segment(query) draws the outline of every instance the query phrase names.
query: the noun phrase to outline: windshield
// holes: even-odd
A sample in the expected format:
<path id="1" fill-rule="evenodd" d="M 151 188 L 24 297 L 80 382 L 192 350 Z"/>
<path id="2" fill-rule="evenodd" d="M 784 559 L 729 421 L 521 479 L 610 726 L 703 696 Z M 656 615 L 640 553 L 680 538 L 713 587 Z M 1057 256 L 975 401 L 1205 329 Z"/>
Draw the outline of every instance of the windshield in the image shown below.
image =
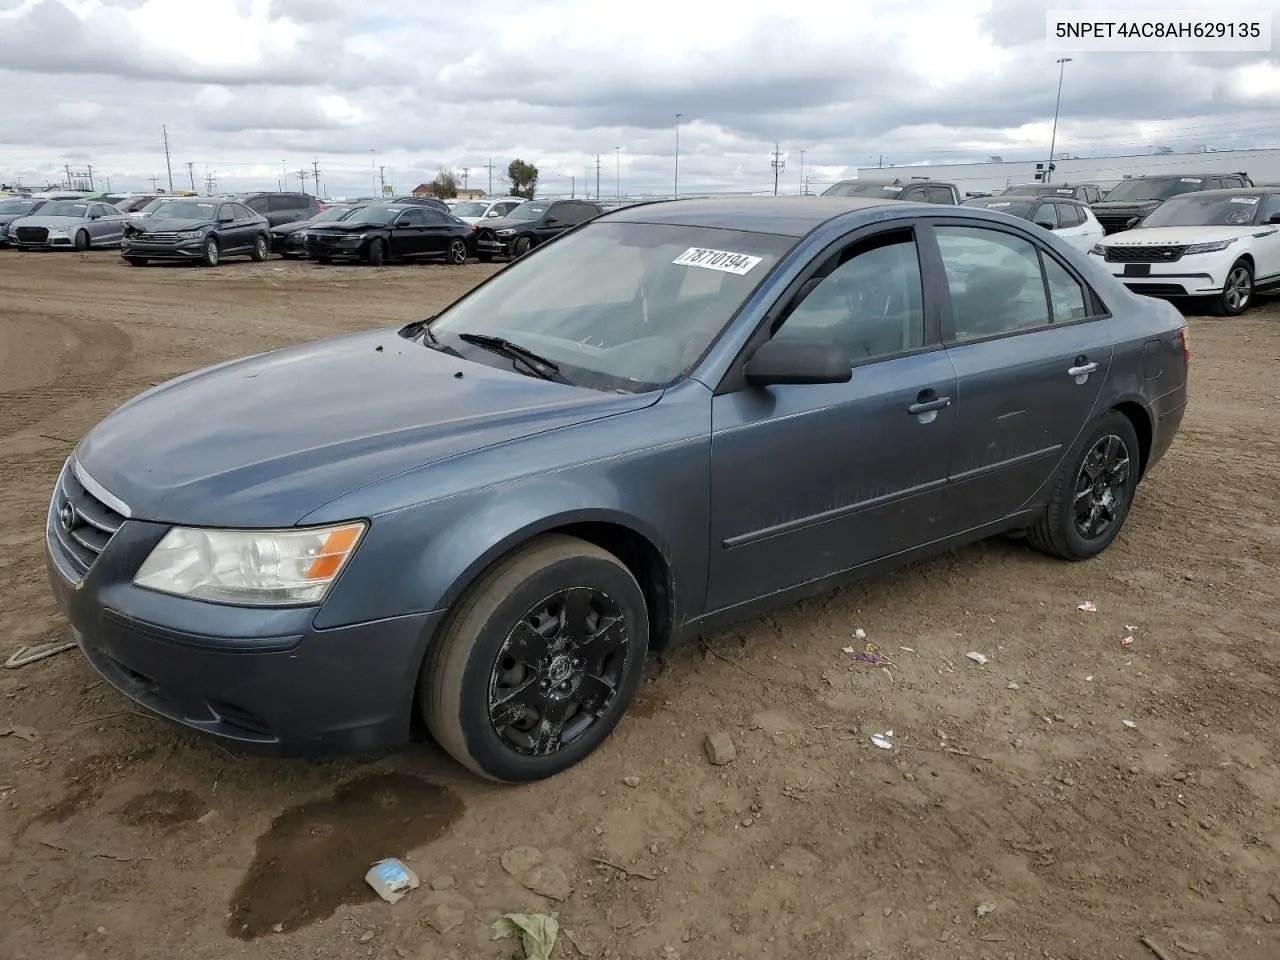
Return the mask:
<path id="1" fill-rule="evenodd" d="M 204 202 L 184 200 L 170 200 L 153 209 L 149 205 L 147 209 L 157 216 L 167 219 L 214 220 L 218 204 L 210 202 Z"/>
<path id="2" fill-rule="evenodd" d="M 823 196 L 862 197 L 885 198 L 897 198 L 901 193 L 903 189 L 902 185 L 870 182 L 846 182 L 838 183 L 824 191 Z"/>
<path id="3" fill-rule="evenodd" d="M 1002 192 L 1002 196 L 1044 196 L 1057 195 L 1070 197 L 1074 195 L 1076 188 L 1068 187 L 1058 187 L 1034 184 L 1027 185 L 1016 185 L 1007 188 Z"/>
<path id="4" fill-rule="evenodd" d="M 538 219 L 545 213 L 548 208 L 549 204 L 541 203 L 526 202 L 513 209 L 507 216 L 510 219 Z"/>
<path id="5" fill-rule="evenodd" d="M 84 202 L 68 201 L 54 201 L 44 206 L 40 211 L 41 216 L 63 217 L 82 219 L 88 217 L 89 204 Z"/>
<path id="6" fill-rule="evenodd" d="M 462 333 L 501 337 L 556 364 L 569 383 L 597 389 L 642 392 L 671 383 L 692 368 L 760 282 L 795 242 L 795 238 L 708 228 L 654 224 L 602 222 L 586 226 L 547 245 L 534 256 L 519 259 L 441 314 L 428 328 L 443 343 L 471 359 L 499 366 L 513 362 L 460 340 Z"/>
<path id="7" fill-rule="evenodd" d="M 998 198 L 977 198 L 963 202 L 962 206 L 993 210 L 1026 219 L 1039 201 L 1035 198 L 1027 200 Z"/>
<path id="8" fill-rule="evenodd" d="M 313 218 L 313 222 L 326 222 L 344 220 L 363 208 L 360 206 L 334 206 L 327 209 Z"/>
<path id="9" fill-rule="evenodd" d="M 1122 181 L 1105 196 L 1106 201 L 1133 201 L 1164 200 L 1177 195 L 1201 190 L 1205 187 L 1203 178 L 1195 177 L 1173 177 L 1153 179 L 1131 179 Z"/>
<path id="10" fill-rule="evenodd" d="M 372 206 L 362 208 L 344 221 L 354 225 L 363 224 L 377 226 L 386 225 L 392 222 L 407 207 L 399 206 Z"/>
<path id="11" fill-rule="evenodd" d="M 1225 226 L 1250 225 L 1256 222 L 1260 205 L 1261 195 L 1240 195 L 1232 196 L 1197 194 L 1173 199 L 1159 207 L 1142 220 L 1140 228 L 1203 226 Z"/>
<path id="12" fill-rule="evenodd" d="M 483 202 L 471 201 L 456 205 L 450 210 L 456 217 L 483 217 L 490 204 Z"/>
<path id="13" fill-rule="evenodd" d="M 0 215 L 9 214 L 19 214 L 28 212 L 34 205 L 34 201 L 22 200 L 8 200 L 6 201 L 0 201 Z"/>

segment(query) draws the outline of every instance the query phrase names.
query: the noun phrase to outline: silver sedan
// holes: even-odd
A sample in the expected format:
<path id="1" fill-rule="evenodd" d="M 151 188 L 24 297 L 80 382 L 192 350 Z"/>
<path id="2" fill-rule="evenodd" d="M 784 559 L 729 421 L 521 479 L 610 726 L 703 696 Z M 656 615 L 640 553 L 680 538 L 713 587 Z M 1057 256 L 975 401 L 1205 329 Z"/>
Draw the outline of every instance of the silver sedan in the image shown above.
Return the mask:
<path id="1" fill-rule="evenodd" d="M 36 214 L 14 221 L 9 228 L 10 241 L 18 250 L 37 249 L 65 249 L 86 250 L 92 247 L 117 247 L 123 235 L 123 228 L 128 218 L 111 204 L 94 200 L 66 200 L 47 203 Z"/>

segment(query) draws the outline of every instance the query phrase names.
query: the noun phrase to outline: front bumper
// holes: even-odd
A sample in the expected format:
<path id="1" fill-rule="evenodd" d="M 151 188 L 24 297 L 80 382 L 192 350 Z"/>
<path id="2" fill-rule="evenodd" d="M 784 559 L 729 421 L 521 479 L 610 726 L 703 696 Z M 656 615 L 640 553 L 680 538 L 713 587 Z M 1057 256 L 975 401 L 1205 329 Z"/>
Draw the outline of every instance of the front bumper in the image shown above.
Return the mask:
<path id="1" fill-rule="evenodd" d="M 366 241 L 362 239 L 351 239 L 343 238 L 336 240 L 325 238 L 318 239 L 314 236 L 309 236 L 304 242 L 304 252 L 306 257 L 310 259 L 343 260 L 359 260 L 363 257 Z"/>
<path id="2" fill-rule="evenodd" d="M 120 248 L 122 256 L 161 260 L 165 259 L 185 261 L 197 260 L 203 257 L 204 239 L 200 238 L 177 241 L 149 241 L 144 238 L 130 239 L 121 240 Z"/>
<path id="3" fill-rule="evenodd" d="M 506 239 L 486 237 L 479 237 L 474 242 L 476 253 L 501 257 L 511 257 L 514 244 L 514 238 Z"/>
<path id="4" fill-rule="evenodd" d="M 1216 254 L 1185 256 L 1173 263 L 1114 263 L 1098 257 L 1105 269 L 1133 292 L 1149 296 L 1180 297 L 1213 296 L 1222 292 L 1230 266 L 1234 262 L 1235 254 L 1225 257 Z"/>
<path id="5" fill-rule="evenodd" d="M 410 741 L 416 683 L 426 648 L 445 613 L 438 611 L 327 629 L 314 627 L 318 608 L 252 609 L 193 601 L 133 587 L 132 576 L 169 526 L 127 518 L 82 575 L 57 528 L 64 478 L 51 506 L 46 529 L 46 553 L 49 579 L 57 604 L 70 621 L 73 637 L 93 668 L 118 691 L 152 713 L 246 751 L 281 756 L 322 756 L 381 751 Z"/>

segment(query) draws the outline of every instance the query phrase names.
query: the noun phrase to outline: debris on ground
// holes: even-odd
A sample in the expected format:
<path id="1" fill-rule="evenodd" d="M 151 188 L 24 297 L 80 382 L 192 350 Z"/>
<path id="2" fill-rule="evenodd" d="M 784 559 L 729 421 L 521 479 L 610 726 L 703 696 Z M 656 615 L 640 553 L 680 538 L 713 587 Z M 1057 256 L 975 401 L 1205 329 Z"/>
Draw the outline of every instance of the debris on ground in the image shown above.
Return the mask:
<path id="1" fill-rule="evenodd" d="M 1009 681 L 1007 685 L 1006 684 L 1007 689 L 1016 691 L 1020 689 L 1019 684 L 1015 681 Z"/>
<path id="2" fill-rule="evenodd" d="M 554 917 L 538 914 L 506 914 L 492 924 L 493 939 L 520 939 L 525 960 L 550 960 L 559 929 L 558 921 Z"/>
<path id="3" fill-rule="evenodd" d="M 637 869 L 625 866 L 606 859 L 597 857 L 592 859 L 593 863 L 613 869 L 629 877 L 636 877 L 651 881 L 656 881 L 657 877 L 653 874 Z"/>
<path id="4" fill-rule="evenodd" d="M 431 889 L 438 892 L 453 889 L 456 884 L 455 879 L 449 875 L 443 875 L 441 876 L 432 878 L 429 882 Z"/>
<path id="5" fill-rule="evenodd" d="M 416 874 L 398 859 L 390 858 L 375 862 L 365 876 L 365 880 L 382 899 L 392 904 L 398 903 L 410 889 L 417 889 L 420 885 L 420 881 Z"/>
<path id="6" fill-rule="evenodd" d="M 1128 720 L 1122 720 L 1122 724 L 1128 729 L 1136 729 L 1137 725 L 1134 721 Z"/>
<path id="7" fill-rule="evenodd" d="M 864 645 L 864 649 L 862 653 L 854 654 L 854 659 L 858 661 L 880 666 L 893 666 L 892 659 L 882 654 L 878 645 L 868 641 Z M 845 648 L 848 652 L 853 653 L 853 648 Z"/>
<path id="8" fill-rule="evenodd" d="M 371 942 L 376 937 L 375 931 L 370 929 L 365 931 L 359 938 L 358 942 L 363 944 Z"/>
<path id="9" fill-rule="evenodd" d="M 873 733 L 870 738 L 871 742 L 876 746 L 882 749 L 892 750 L 893 746 L 891 739 L 894 731 L 890 730 L 883 733 Z"/>
<path id="10" fill-rule="evenodd" d="M 565 936 L 574 947 L 579 955 L 590 960 L 600 952 L 599 944 L 579 932 L 572 931 L 566 928 L 563 932 Z"/>
<path id="11" fill-rule="evenodd" d="M 39 733 L 34 727 L 6 724 L 0 726 L 0 737 L 9 736 L 11 735 L 19 739 L 29 742 L 33 742 L 39 739 Z"/>
<path id="12" fill-rule="evenodd" d="M 1095 602 L 1085 600 L 1078 605 L 1077 609 L 1084 612 L 1088 612 L 1092 613 L 1098 611 Z"/>
<path id="13" fill-rule="evenodd" d="M 859 628 L 854 631 L 854 636 L 856 639 L 865 640 L 867 636 L 866 632 L 861 628 Z"/>
<path id="14" fill-rule="evenodd" d="M 706 735 L 704 746 L 709 761 L 714 765 L 725 765 L 736 759 L 736 748 L 729 734 L 723 731 L 716 731 Z"/>
<path id="15" fill-rule="evenodd" d="M 73 641 L 60 641 L 35 645 L 23 646 L 6 660 L 5 665 L 8 668 L 16 668 L 49 657 L 76 647 L 78 645 Z"/>
<path id="16" fill-rule="evenodd" d="M 466 919 L 466 912 L 456 903 L 439 903 L 429 910 L 426 917 L 426 923 L 440 935 L 445 935 L 463 923 Z"/>
<path id="17" fill-rule="evenodd" d="M 503 869 L 526 888 L 537 894 L 559 901 L 566 900 L 573 890 L 563 870 L 547 861 L 541 850 L 523 844 L 504 851 L 500 859 Z"/>
<path id="18" fill-rule="evenodd" d="M 976 915 L 980 918 L 985 916 L 995 911 L 995 905 L 987 902 L 979 904 L 976 908 Z"/>
<path id="19" fill-rule="evenodd" d="M 501 854 L 500 861 L 502 867 L 508 874 L 519 879 L 544 861 L 545 857 L 541 851 L 531 846 L 519 845 L 508 849 Z"/>
<path id="20" fill-rule="evenodd" d="M 1173 960 L 1172 956 L 1164 950 L 1148 936 L 1140 936 L 1140 942 L 1146 947 L 1160 960 Z"/>
<path id="21" fill-rule="evenodd" d="M 1130 646 L 1134 642 L 1134 638 L 1132 635 L 1128 635 L 1120 640 L 1120 646 L 1125 647 Z"/>
<path id="22" fill-rule="evenodd" d="M 628 787 L 633 789 L 638 787 L 640 783 L 640 778 L 636 776 L 628 776 L 623 778 L 623 783 Z"/>
<path id="23" fill-rule="evenodd" d="M 969 659 L 980 665 L 984 665 L 989 662 L 989 658 L 985 655 L 979 652 L 968 652 L 965 656 Z"/>

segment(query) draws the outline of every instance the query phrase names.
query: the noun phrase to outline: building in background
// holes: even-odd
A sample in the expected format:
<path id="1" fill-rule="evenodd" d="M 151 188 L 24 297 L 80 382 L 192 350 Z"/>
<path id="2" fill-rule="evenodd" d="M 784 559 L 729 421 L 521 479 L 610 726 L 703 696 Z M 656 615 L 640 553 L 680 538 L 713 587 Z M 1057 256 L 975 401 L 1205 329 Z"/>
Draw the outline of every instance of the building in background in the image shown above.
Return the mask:
<path id="1" fill-rule="evenodd" d="M 1114 157 L 1056 158 L 1051 183 L 1094 183 L 1107 190 L 1126 176 L 1207 173 L 1225 173 L 1244 172 L 1256 183 L 1280 183 L 1280 149 L 1226 150 L 1176 154 L 1162 152 Z M 859 167 L 856 174 L 859 179 L 900 179 L 904 181 L 917 177 L 954 182 L 962 192 L 997 192 L 1010 185 L 1035 182 L 1036 162 L 1045 163 L 1047 158 L 1021 161 Z M 813 182 L 811 192 L 819 193 L 831 184 Z"/>

